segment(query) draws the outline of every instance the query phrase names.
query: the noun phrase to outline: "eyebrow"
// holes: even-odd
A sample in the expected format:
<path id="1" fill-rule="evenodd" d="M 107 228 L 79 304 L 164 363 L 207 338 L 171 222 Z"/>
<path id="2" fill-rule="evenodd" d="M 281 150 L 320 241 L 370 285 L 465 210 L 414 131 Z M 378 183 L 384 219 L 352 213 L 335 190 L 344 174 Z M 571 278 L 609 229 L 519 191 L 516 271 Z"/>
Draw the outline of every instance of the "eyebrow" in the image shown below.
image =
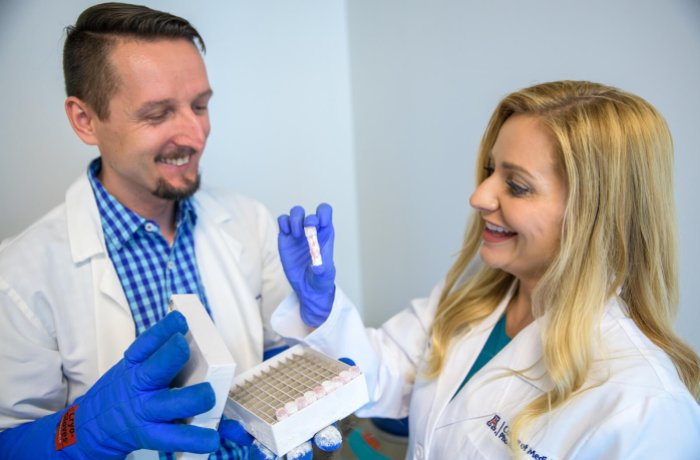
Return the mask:
<path id="1" fill-rule="evenodd" d="M 149 112 L 165 108 L 170 107 L 176 104 L 175 100 L 171 98 L 167 99 L 145 102 L 136 112 L 136 116 L 140 118 L 145 117 Z M 194 99 L 209 98 L 213 95 L 213 90 L 209 89 L 198 94 Z"/>
<path id="2" fill-rule="evenodd" d="M 507 170 L 510 171 L 515 171 L 525 175 L 529 177 L 534 180 L 535 178 L 531 173 L 524 168 L 518 165 L 508 162 L 503 162 L 501 165 L 502 168 Z"/>

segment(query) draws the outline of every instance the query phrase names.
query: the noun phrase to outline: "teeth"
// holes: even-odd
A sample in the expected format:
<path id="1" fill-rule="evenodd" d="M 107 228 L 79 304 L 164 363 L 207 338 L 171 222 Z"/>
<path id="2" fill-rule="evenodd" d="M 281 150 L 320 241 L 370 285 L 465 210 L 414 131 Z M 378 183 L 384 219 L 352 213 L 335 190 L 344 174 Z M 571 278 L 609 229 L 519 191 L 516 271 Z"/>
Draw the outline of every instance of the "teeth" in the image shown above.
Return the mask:
<path id="1" fill-rule="evenodd" d="M 185 157 L 175 158 L 164 158 L 160 161 L 162 162 L 170 165 L 181 166 L 187 164 L 189 161 L 189 156 L 183 156 Z"/>
<path id="2" fill-rule="evenodd" d="M 484 222 L 486 227 L 489 231 L 507 234 L 513 233 L 502 227 L 498 226 L 497 226 L 488 222 Z"/>

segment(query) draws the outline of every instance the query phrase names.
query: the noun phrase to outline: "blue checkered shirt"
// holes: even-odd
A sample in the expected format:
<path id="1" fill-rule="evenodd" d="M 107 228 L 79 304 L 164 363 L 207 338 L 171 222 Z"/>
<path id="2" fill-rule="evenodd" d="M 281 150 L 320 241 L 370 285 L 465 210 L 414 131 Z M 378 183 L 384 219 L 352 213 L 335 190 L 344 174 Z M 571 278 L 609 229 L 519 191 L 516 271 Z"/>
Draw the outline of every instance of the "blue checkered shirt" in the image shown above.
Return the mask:
<path id="1" fill-rule="evenodd" d="M 137 335 L 145 331 L 167 314 L 169 300 L 172 294 L 196 293 L 207 310 L 211 314 L 196 262 L 193 233 L 197 218 L 191 199 L 179 200 L 176 212 L 176 232 L 172 247 L 161 234 L 157 223 L 139 216 L 116 200 L 103 186 L 97 178 L 102 162 L 99 158 L 92 161 L 88 169 L 88 177 L 94 193 L 99 211 L 108 254 L 116 270 L 133 316 Z M 211 459 L 223 460 L 247 458 L 247 449 L 242 450 L 232 443 L 222 444 L 222 448 L 210 456 Z M 174 460 L 175 455 L 161 453 L 161 459 Z"/>

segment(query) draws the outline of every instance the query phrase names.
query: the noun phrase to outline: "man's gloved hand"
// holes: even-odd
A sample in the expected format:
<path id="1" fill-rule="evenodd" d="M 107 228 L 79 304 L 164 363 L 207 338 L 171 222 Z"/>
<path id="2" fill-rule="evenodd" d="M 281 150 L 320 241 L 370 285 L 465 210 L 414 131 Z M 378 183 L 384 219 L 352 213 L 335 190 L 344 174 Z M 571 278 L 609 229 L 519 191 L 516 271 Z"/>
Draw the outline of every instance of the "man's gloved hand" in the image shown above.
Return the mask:
<path id="1" fill-rule="evenodd" d="M 235 443 L 240 447 L 249 446 L 249 456 L 250 460 L 274 460 L 280 458 L 248 433 L 237 420 L 223 418 L 219 425 L 219 433 L 221 437 L 226 439 Z M 312 460 L 313 454 L 312 443 L 318 446 L 319 449 L 328 452 L 334 451 L 341 447 L 342 443 L 342 436 L 339 431 L 335 426 L 331 425 L 317 432 L 312 440 L 308 441 L 293 449 L 285 455 L 287 460 Z"/>
<path id="2" fill-rule="evenodd" d="M 336 270 L 334 265 L 333 256 L 334 229 L 332 223 L 332 209 L 330 205 L 323 203 L 318 206 L 316 215 L 305 216 L 305 211 L 300 205 L 292 208 L 289 215 L 283 215 L 278 218 L 280 231 L 278 241 L 280 255 L 285 274 L 300 301 L 302 321 L 309 326 L 318 327 L 325 321 L 330 313 L 335 294 L 335 280 Z M 318 266 L 312 266 L 308 243 L 305 235 L 304 227 L 315 226 L 322 259 L 322 264 Z"/>
<path id="3" fill-rule="evenodd" d="M 137 338 L 124 354 L 124 358 L 103 375 L 97 382 L 64 413 L 56 434 L 56 443 L 69 458 L 120 459 L 131 452 L 142 448 L 172 452 L 179 451 L 201 453 L 213 452 L 219 445 L 219 436 L 215 430 L 171 422 L 199 414 L 212 408 L 215 403 L 215 395 L 209 383 L 203 383 L 180 389 L 170 389 L 169 384 L 188 360 L 190 352 L 184 335 L 187 331 L 186 319 L 178 312 L 173 312 Z M 72 419 L 74 422 L 74 435 L 70 431 Z"/>
<path id="4" fill-rule="evenodd" d="M 249 446 L 253 443 L 254 439 L 243 427 L 238 421 L 222 417 L 218 429 L 220 437 L 232 442 L 241 447 Z"/>
<path id="5" fill-rule="evenodd" d="M 249 456 L 250 460 L 275 460 L 280 458 L 257 440 L 247 433 L 240 423 L 235 420 L 223 418 L 219 426 L 219 432 L 222 437 L 237 444 L 239 447 L 249 446 Z M 341 447 L 342 443 L 342 437 L 339 431 L 335 426 L 331 425 L 318 432 L 312 440 L 308 441 L 293 449 L 285 455 L 287 460 L 312 460 L 313 454 L 312 443 L 317 445 L 321 450 L 329 452 L 334 451 Z"/>

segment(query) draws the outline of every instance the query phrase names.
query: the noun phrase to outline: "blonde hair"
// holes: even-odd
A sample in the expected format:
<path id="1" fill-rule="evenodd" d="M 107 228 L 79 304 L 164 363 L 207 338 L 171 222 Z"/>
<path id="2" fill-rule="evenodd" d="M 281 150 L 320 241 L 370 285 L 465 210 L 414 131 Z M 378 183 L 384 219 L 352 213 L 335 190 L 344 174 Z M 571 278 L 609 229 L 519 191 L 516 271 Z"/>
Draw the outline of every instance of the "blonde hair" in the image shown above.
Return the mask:
<path id="1" fill-rule="evenodd" d="M 502 125 L 513 114 L 527 114 L 537 116 L 552 134 L 557 161 L 567 186 L 567 205 L 562 226 L 560 250 L 533 292 L 533 313 L 536 318 L 548 313 L 542 335 L 544 363 L 554 386 L 550 392 L 530 402 L 512 424 L 511 448 L 515 450 L 517 435 L 532 420 L 560 406 L 581 389 L 591 365 L 593 336 L 607 300 L 618 290 L 637 326 L 671 358 L 681 379 L 697 400 L 700 395 L 700 360 L 691 348 L 682 342 L 672 329 L 678 302 L 677 271 L 677 235 L 673 189 L 673 148 L 670 132 L 662 116 L 642 98 L 604 85 L 580 81 L 561 81 L 536 85 L 508 95 L 499 103 L 490 120 L 480 145 L 477 166 L 485 166 Z M 448 272 L 431 333 L 432 349 L 427 368 L 428 377 L 435 377 L 443 367 L 450 342 L 493 311 L 514 281 L 513 275 L 483 265 L 472 277 L 464 280 L 464 273 L 480 247 L 484 221 L 475 212 L 465 233 L 462 250 Z M 482 167 L 477 167 L 477 184 L 488 175 Z"/>

